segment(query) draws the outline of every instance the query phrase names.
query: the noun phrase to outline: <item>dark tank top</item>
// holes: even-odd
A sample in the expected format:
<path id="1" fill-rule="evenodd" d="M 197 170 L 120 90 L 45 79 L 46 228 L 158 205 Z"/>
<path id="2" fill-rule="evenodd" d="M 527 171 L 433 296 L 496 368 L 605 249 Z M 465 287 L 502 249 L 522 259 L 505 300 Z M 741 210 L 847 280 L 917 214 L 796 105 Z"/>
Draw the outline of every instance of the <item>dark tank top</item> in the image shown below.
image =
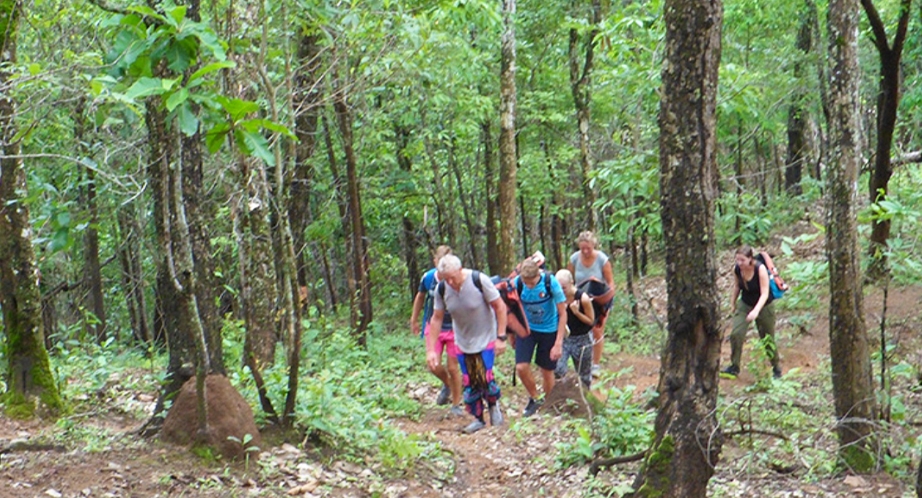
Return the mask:
<path id="1" fill-rule="evenodd" d="M 749 281 L 744 281 L 739 266 L 735 266 L 735 273 L 737 278 L 737 282 L 740 288 L 743 302 L 750 306 L 755 306 L 759 301 L 761 294 L 761 288 L 759 282 L 759 268 L 765 265 L 757 262 L 756 266 L 753 273 L 753 277 Z M 769 290 L 769 295 L 765 305 L 770 304 L 774 299 Z"/>
<path id="2" fill-rule="evenodd" d="M 578 317 L 567 304 L 567 324 L 570 331 L 570 336 L 581 336 L 587 334 L 592 328 L 592 324 L 587 324 L 581 321 Z M 584 293 L 578 289 L 575 296 L 575 300 L 579 303 L 581 298 Z"/>

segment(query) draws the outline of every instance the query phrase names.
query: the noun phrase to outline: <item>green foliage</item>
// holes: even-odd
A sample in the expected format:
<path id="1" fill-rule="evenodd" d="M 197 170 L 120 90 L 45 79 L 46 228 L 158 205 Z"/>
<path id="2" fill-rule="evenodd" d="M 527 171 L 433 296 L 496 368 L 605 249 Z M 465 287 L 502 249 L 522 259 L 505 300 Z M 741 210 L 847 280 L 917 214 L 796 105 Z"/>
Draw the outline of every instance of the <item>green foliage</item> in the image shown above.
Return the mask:
<path id="1" fill-rule="evenodd" d="M 618 456 L 632 454 L 642 451 L 649 446 L 653 433 L 654 411 L 645 409 L 634 401 L 634 386 L 623 389 L 615 387 L 605 391 L 607 398 L 604 409 L 594 414 L 591 427 L 587 427 L 585 420 L 578 419 L 567 422 L 576 430 L 576 437 L 572 440 L 559 442 L 554 445 L 558 448 L 557 463 L 561 468 L 590 461 L 598 457 Z"/>

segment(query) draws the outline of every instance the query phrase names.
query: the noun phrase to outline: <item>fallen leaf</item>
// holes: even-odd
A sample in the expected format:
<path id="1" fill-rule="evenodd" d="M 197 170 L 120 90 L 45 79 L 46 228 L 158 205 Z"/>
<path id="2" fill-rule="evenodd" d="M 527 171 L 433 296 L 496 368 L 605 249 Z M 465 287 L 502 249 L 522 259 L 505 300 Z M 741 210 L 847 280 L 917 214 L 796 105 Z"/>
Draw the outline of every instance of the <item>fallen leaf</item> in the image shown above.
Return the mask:
<path id="1" fill-rule="evenodd" d="M 868 485 L 867 481 L 859 476 L 849 475 L 844 479 L 844 483 L 852 487 L 862 487 Z"/>

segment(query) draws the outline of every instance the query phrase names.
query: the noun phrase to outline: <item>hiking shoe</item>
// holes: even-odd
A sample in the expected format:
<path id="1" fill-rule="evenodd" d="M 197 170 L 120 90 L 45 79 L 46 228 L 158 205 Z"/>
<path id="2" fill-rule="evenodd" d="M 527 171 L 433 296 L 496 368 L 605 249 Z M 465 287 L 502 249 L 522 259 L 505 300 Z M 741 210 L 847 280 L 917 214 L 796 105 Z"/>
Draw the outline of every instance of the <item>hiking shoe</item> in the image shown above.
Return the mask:
<path id="1" fill-rule="evenodd" d="M 772 370 L 773 378 L 776 379 L 780 379 L 782 376 L 782 371 L 780 367 L 773 367 L 773 372 Z"/>
<path id="2" fill-rule="evenodd" d="M 486 425 L 484 421 L 476 419 L 468 425 L 462 429 L 462 432 L 466 434 L 472 434 L 486 427 Z"/>
<path id="3" fill-rule="evenodd" d="M 491 425 L 494 426 L 502 425 L 504 421 L 504 417 L 498 404 L 489 407 L 490 421 Z"/>
<path id="4" fill-rule="evenodd" d="M 455 416 L 464 416 L 466 413 L 465 409 L 460 405 L 455 405 L 451 407 L 450 411 L 450 415 Z"/>
<path id="5" fill-rule="evenodd" d="M 601 373 L 601 369 L 599 364 L 593 364 L 591 367 L 591 376 L 596 378 L 600 377 Z"/>
<path id="6" fill-rule="evenodd" d="M 740 370 L 738 366 L 735 365 L 731 365 L 719 373 L 719 377 L 726 379 L 735 380 L 739 376 Z"/>
<path id="7" fill-rule="evenodd" d="M 450 397 L 451 393 L 449 387 L 446 385 L 444 385 L 438 395 L 436 402 L 437 405 L 447 405 L 450 401 Z"/>
<path id="8" fill-rule="evenodd" d="M 529 398 L 529 402 L 523 411 L 523 417 L 530 417 L 535 414 L 542 403 L 537 401 L 533 398 Z"/>

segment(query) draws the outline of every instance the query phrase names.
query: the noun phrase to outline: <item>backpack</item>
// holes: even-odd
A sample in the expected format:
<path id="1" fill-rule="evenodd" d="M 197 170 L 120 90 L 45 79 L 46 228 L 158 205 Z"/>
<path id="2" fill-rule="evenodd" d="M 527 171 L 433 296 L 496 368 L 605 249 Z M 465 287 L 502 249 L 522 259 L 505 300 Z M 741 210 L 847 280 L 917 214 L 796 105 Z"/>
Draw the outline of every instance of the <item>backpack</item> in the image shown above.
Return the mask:
<path id="1" fill-rule="evenodd" d="M 766 262 L 765 252 L 761 251 L 756 254 L 754 259 L 766 267 L 769 275 L 769 286 L 771 295 L 773 299 L 778 299 L 782 298 L 789 287 L 780 276 L 776 268 L 770 268 Z"/>
<path id="2" fill-rule="evenodd" d="M 483 294 L 483 290 L 482 283 L 480 277 L 481 272 L 477 270 L 472 270 L 471 276 L 474 284 L 477 289 Z M 444 304 L 445 288 L 445 281 L 443 280 L 438 283 L 437 287 L 437 291 Z"/>
<path id="3" fill-rule="evenodd" d="M 577 290 L 589 295 L 591 299 L 596 318 L 593 324 L 594 326 L 600 323 L 603 318 L 607 315 L 613 303 L 614 289 L 610 287 L 607 283 L 594 277 L 590 277 L 582 281 L 576 285 Z"/>

